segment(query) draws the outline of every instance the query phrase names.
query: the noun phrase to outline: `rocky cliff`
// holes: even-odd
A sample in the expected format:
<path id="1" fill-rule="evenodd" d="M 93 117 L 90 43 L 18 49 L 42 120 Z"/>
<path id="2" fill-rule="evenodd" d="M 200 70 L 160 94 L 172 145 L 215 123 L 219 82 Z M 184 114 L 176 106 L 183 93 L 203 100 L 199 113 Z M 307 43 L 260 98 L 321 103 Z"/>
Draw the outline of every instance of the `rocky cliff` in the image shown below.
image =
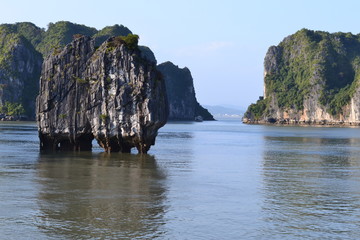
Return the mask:
<path id="1" fill-rule="evenodd" d="M 92 37 L 95 41 L 95 47 L 97 48 L 110 37 L 117 36 L 126 36 L 133 33 L 127 27 L 120 25 L 107 26 L 100 30 L 87 26 L 66 21 L 60 21 L 55 23 L 49 23 L 47 30 L 40 28 L 33 24 L 28 22 L 24 22 L 12 24 L 4 24 L 0 25 L 0 53 L 3 53 L 0 57 L 0 116 L 4 113 L 11 114 L 15 112 L 25 112 L 30 118 L 34 118 L 35 100 L 38 90 L 38 80 L 40 75 L 42 59 L 47 57 L 48 55 L 57 54 L 62 50 L 62 48 L 73 40 L 74 36 L 84 35 Z M 194 89 L 190 72 L 184 74 L 185 79 L 184 83 L 188 84 L 187 87 L 183 87 L 184 93 L 178 92 L 173 92 L 172 96 L 177 96 L 176 99 L 181 96 L 191 95 L 190 101 L 184 100 L 185 105 L 182 106 L 177 102 L 170 105 L 175 108 L 170 112 L 179 114 L 177 115 L 171 114 L 172 119 L 185 120 L 193 120 L 195 116 L 199 115 L 208 120 L 213 119 L 212 115 L 195 100 Z M 152 51 L 147 47 L 143 46 L 139 46 L 141 53 L 141 57 L 156 64 L 156 59 Z M 9 46 L 8 40 L 15 36 L 24 44 L 20 44 L 18 50 L 14 51 L 14 47 Z M 174 89 L 171 85 L 181 83 L 182 79 L 175 81 L 168 81 L 168 87 Z M 17 58 L 15 62 L 9 59 L 5 65 L 2 60 L 5 55 L 12 59 Z M 16 67 L 17 62 L 26 63 L 27 68 Z M 184 111 L 193 112 L 195 107 L 195 113 L 182 118 Z M 16 85 L 13 80 L 9 85 L 10 79 L 15 79 Z M 177 69 L 173 73 L 177 75 L 176 71 L 181 71 L 181 69 Z M 19 109 L 25 111 L 13 111 L 13 109 Z M 11 69 L 5 66 L 6 64 L 12 67 Z M 193 91 L 192 95 L 186 91 Z M 190 77 L 191 81 L 185 80 Z M 170 100 L 175 99 L 170 96 Z M 22 92 L 25 87 L 26 91 Z M 27 53 L 23 53 L 26 49 Z M 183 109 L 188 107 L 190 109 Z M 2 75 L 7 77 L 1 77 Z"/>
<path id="2" fill-rule="evenodd" d="M 146 153 L 155 142 L 158 129 L 166 123 L 168 114 L 166 94 L 164 82 L 157 70 L 155 64 L 142 56 L 138 48 L 136 35 L 130 35 L 126 37 L 113 37 L 104 42 L 99 48 L 95 49 L 94 40 L 89 37 L 79 37 L 69 44 L 59 52 L 52 54 L 44 61 L 40 81 L 40 93 L 37 99 L 37 117 L 41 150 L 91 150 L 91 141 L 95 138 L 101 146 L 108 152 L 120 151 L 129 153 L 131 148 L 136 147 L 139 153 Z"/>
<path id="3" fill-rule="evenodd" d="M 320 124 L 360 124 L 360 87 L 359 83 L 360 73 L 360 35 L 354 35 L 350 33 L 330 33 L 303 29 L 287 37 L 277 46 L 270 47 L 265 57 L 264 66 L 264 96 L 254 104 L 250 105 L 242 121 L 249 123 L 269 123 Z"/>
<path id="4" fill-rule="evenodd" d="M 46 31 L 29 22 L 24 22 L 12 24 L 4 24 L 0 25 L 0 119 L 13 119 L 3 116 L 8 115 L 12 115 L 16 117 L 23 116 L 29 119 L 35 119 L 35 100 L 38 93 L 41 69 L 43 58 L 52 53 L 58 51 L 67 44 L 71 42 L 74 35 L 81 34 L 93 36 L 97 44 L 99 45 L 111 36 L 125 36 L 132 32 L 122 25 L 117 25 L 106 27 L 99 31 L 93 28 L 82 25 L 64 21 L 54 23 L 50 23 Z"/>
<path id="5" fill-rule="evenodd" d="M 6 26 L 0 26 L 0 113 L 19 115 L 26 114 L 30 117 L 35 117 L 35 99 L 38 92 L 38 80 L 40 75 L 42 60 L 42 56 L 37 52 L 29 41 Z"/>
<path id="6" fill-rule="evenodd" d="M 165 81 L 166 86 L 169 105 L 169 120 L 188 120 L 193 121 L 197 116 L 201 116 L 205 120 L 214 120 L 213 116 L 204 108 L 199 104 L 196 98 L 192 75 L 190 71 L 187 67 L 182 69 L 170 62 L 166 62 L 157 66 L 157 68 L 162 74 Z"/>

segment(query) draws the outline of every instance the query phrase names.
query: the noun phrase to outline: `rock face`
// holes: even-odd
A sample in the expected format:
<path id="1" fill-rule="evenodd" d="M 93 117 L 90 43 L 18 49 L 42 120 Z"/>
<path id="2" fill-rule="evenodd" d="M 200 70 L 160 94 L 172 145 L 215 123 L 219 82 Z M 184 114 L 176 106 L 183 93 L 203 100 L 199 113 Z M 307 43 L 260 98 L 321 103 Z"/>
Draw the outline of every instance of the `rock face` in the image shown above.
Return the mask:
<path id="1" fill-rule="evenodd" d="M 331 33 L 303 29 L 286 38 L 277 46 L 270 47 L 265 57 L 264 66 L 264 96 L 255 104 L 250 105 L 242 121 L 249 123 L 282 123 L 305 124 L 337 124 L 360 125 L 360 41 L 359 35 L 354 35 L 350 33 Z"/>
<path id="2" fill-rule="evenodd" d="M 25 116 L 31 120 L 35 119 L 35 102 L 39 87 L 39 80 L 43 58 L 55 51 L 60 51 L 64 46 L 72 41 L 74 35 L 81 34 L 95 37 L 95 42 L 99 45 L 111 36 L 125 36 L 132 32 L 122 25 L 117 25 L 106 27 L 99 31 L 93 28 L 64 21 L 54 23 L 50 23 L 46 31 L 29 22 L 24 22 L 12 24 L 0 24 L 0 115 L 13 115 L 10 119 L 17 119 L 21 116 Z"/>
<path id="3" fill-rule="evenodd" d="M 83 35 L 92 37 L 95 41 L 95 49 L 110 37 L 115 36 L 126 36 L 133 33 L 127 27 L 120 25 L 107 26 L 100 30 L 90 27 L 66 21 L 60 21 L 55 23 L 49 23 L 47 30 L 40 28 L 29 22 L 23 22 L 12 24 L 4 24 L 0 25 L 0 116 L 10 115 L 15 111 L 2 111 L 4 104 L 8 104 L 13 109 L 24 110 L 29 119 L 35 119 L 35 100 L 38 93 L 38 86 L 43 58 L 61 52 L 63 47 L 71 42 L 74 36 Z M 179 90 L 172 92 L 169 100 L 171 100 L 171 120 L 194 120 L 195 117 L 200 116 L 206 120 L 213 120 L 213 116 L 196 101 L 194 88 L 190 71 L 187 69 L 180 69 L 171 64 L 175 67 L 173 72 L 166 71 L 168 68 L 164 65 L 164 74 L 167 78 L 167 84 L 169 89 L 176 89 L 171 84 L 182 87 Z M 142 46 L 138 47 L 141 52 L 141 57 L 156 64 L 156 59 L 152 51 L 148 47 Z M 191 97 L 189 99 L 179 100 L 180 96 L 187 97 Z M 183 78 L 176 78 L 181 74 Z M 163 69 L 161 64 L 160 68 Z"/>
<path id="4" fill-rule="evenodd" d="M 35 100 L 38 90 L 38 80 L 40 76 L 42 57 L 26 39 L 5 26 L 1 26 L 0 29 L 0 107 L 5 107 L 9 105 L 20 107 L 22 110 L 16 113 L 19 114 L 28 114 L 30 118 L 35 116 Z M 6 113 L 10 111 L 9 109 L 2 109 Z"/>
<path id="5" fill-rule="evenodd" d="M 79 37 L 69 44 L 60 52 L 50 56 L 44 61 L 42 73 L 40 80 L 40 93 L 37 99 L 37 117 L 41 150 L 91 150 L 91 141 L 95 138 L 102 147 L 108 152 L 130 152 L 131 148 L 136 147 L 139 153 L 146 153 L 155 142 L 158 129 L 166 123 L 168 112 L 168 108 L 164 82 L 156 69 L 156 65 L 141 56 L 141 52 L 138 48 L 136 34 L 126 38 L 120 37 L 110 38 L 95 50 L 94 40 L 89 37 Z"/>
<path id="6" fill-rule="evenodd" d="M 157 68 L 162 74 L 164 78 L 166 86 L 169 105 L 169 120 L 188 120 L 193 121 L 197 116 L 201 116 L 203 120 L 214 120 L 213 116 L 204 108 L 198 103 L 196 97 L 194 88 L 193 81 L 190 70 L 186 68 L 181 69 L 170 62 L 166 62 L 157 66 Z"/>

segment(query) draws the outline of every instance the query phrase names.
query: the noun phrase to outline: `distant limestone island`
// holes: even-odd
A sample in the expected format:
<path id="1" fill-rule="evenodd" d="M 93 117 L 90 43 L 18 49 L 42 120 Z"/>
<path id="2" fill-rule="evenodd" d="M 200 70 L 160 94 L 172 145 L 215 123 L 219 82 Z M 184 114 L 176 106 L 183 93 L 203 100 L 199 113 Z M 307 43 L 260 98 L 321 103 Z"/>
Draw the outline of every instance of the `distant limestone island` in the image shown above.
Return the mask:
<path id="1" fill-rule="evenodd" d="M 201 106 L 198 102 L 196 98 L 195 91 L 193 84 L 193 79 L 190 70 L 187 68 L 180 68 L 169 61 L 164 63 L 160 64 L 156 67 L 161 73 L 165 81 L 167 94 L 169 105 L 169 120 L 183 120 L 190 121 L 194 119 L 198 121 L 207 120 L 214 120 L 213 116 L 209 112 L 208 110 Z"/>
<path id="2" fill-rule="evenodd" d="M 109 26 L 100 30 L 90 27 L 65 21 L 61 21 L 56 23 L 50 23 L 47 30 L 38 27 L 32 23 L 26 22 L 11 24 L 4 24 L 0 25 L 0 120 L 35 120 L 35 101 L 39 91 L 39 81 L 44 60 L 57 55 L 62 52 L 64 48 L 74 40 L 82 36 L 89 36 L 94 43 L 94 49 L 98 48 L 111 37 L 132 35 L 132 32 L 124 26 L 120 25 Z M 208 120 L 214 120 L 213 116 L 197 102 L 192 77 L 189 69 L 185 68 L 181 69 L 169 61 L 156 66 L 164 81 L 167 91 L 162 92 L 167 95 L 167 99 L 169 108 L 169 120 L 186 120 L 194 121 L 195 119 Z M 157 64 L 154 53 L 147 46 L 137 46 L 140 52 L 139 57 L 155 64 Z"/>
<path id="3" fill-rule="evenodd" d="M 257 123 L 264 124 L 268 123 L 291 124 L 341 125 L 360 125 L 360 36 L 349 33 L 332 33 L 303 29 L 287 37 L 277 46 L 271 46 L 266 54 L 264 62 L 264 93 L 255 104 L 249 106 L 243 118 L 243 123 Z"/>

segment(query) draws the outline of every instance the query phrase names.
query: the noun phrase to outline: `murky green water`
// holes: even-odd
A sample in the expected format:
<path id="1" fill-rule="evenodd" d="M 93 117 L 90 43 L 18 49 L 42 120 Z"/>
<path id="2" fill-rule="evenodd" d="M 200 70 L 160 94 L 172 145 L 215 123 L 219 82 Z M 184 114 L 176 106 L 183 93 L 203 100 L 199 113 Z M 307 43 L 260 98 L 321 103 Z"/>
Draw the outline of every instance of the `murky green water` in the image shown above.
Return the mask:
<path id="1" fill-rule="evenodd" d="M 47 154 L 39 153 L 36 125 L 31 123 L 0 123 L 0 239 L 7 239 L 356 239 L 360 238 L 360 128 L 331 128 L 247 126 L 235 121 L 218 121 L 198 123 L 170 123 L 161 129 L 156 144 L 147 156 L 132 154 L 105 154 L 97 146 L 92 153 L 65 153 Z"/>

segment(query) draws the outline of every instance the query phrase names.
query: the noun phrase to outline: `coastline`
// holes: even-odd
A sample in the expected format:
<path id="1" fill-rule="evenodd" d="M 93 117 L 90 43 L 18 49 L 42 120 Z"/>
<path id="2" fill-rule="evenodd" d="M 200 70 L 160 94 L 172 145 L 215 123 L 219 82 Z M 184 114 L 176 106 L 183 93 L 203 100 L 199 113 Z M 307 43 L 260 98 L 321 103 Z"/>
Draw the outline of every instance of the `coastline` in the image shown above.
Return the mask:
<path id="1" fill-rule="evenodd" d="M 23 121 L 35 121 L 35 119 L 30 119 L 27 117 L 23 116 L 17 117 L 19 116 L 11 116 L 5 115 L 7 116 L 0 116 L 0 121 L 3 122 L 8 122 Z"/>
<path id="2" fill-rule="evenodd" d="M 256 120 L 242 119 L 242 123 L 244 124 L 253 125 L 263 125 L 284 126 L 307 126 L 338 127 L 358 127 L 360 126 L 360 122 L 355 122 L 333 121 L 321 120 L 315 121 L 317 120 L 309 121 L 301 121 L 285 119 L 276 119 L 260 120 Z"/>

